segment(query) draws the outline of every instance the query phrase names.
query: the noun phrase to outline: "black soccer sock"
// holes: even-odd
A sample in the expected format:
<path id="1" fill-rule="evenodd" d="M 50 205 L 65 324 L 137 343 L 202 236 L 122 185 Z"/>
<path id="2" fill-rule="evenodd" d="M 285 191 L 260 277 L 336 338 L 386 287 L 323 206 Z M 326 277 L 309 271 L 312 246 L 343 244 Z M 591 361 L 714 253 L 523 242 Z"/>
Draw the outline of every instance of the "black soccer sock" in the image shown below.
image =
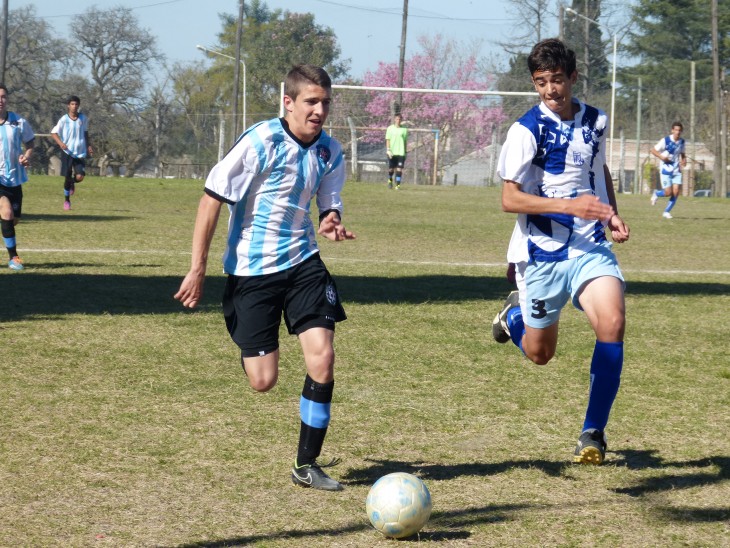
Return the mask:
<path id="1" fill-rule="evenodd" d="M 64 197 L 65 201 L 69 201 L 70 203 L 70 193 L 72 186 L 72 180 L 68 178 L 66 178 L 64 182 Z"/>
<path id="2" fill-rule="evenodd" d="M 297 453 L 297 465 L 314 464 L 321 451 L 326 434 L 330 419 L 330 407 L 333 391 L 334 381 L 325 384 L 321 384 L 314 381 L 307 374 L 300 401 L 300 411 L 301 425 L 299 443 Z"/>
<path id="3" fill-rule="evenodd" d="M 8 220 L 2 219 L 0 222 L 0 227 L 4 242 L 9 254 L 10 259 L 18 255 L 17 254 L 15 232 L 14 224 L 13 220 Z"/>

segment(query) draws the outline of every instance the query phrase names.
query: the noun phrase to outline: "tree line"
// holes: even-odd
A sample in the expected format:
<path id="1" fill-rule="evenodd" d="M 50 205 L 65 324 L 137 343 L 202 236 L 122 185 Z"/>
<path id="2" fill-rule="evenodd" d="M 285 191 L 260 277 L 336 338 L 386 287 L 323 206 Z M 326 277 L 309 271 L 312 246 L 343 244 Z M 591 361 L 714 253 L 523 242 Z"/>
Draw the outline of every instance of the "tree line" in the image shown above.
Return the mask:
<path id="1" fill-rule="evenodd" d="M 233 61 L 223 56 L 211 56 L 211 64 L 200 61 L 168 65 L 157 47 L 156 37 L 142 27 L 131 9 L 120 7 L 104 10 L 92 7 L 70 22 L 70 40 L 57 38 L 49 24 L 30 5 L 10 11 L 5 82 L 11 92 L 11 107 L 29 120 L 37 133 L 48 133 L 65 109 L 65 99 L 70 93 L 82 97 L 82 109 L 89 115 L 97 164 L 102 172 L 124 166 L 127 175 L 133 175 L 144 164 L 159 167 L 171 161 L 210 166 L 232 142 L 231 100 L 233 93 Z M 619 45 L 615 126 L 633 132 L 639 110 L 643 117 L 642 133 L 659 139 L 675 119 L 688 121 L 690 100 L 690 63 L 696 65 L 695 99 L 697 115 L 697 138 L 711 144 L 714 138 L 710 9 L 707 0 L 639 0 L 632 4 L 602 0 L 572 0 L 568 8 L 584 17 L 568 16 L 557 0 L 506 0 L 519 29 L 502 48 L 505 55 L 497 60 L 479 54 L 479 45 L 461 46 L 448 39 L 440 44 L 451 47 L 452 59 L 431 64 L 433 88 L 454 80 L 448 70 L 467 62 L 472 80 L 502 91 L 532 91 L 525 60 L 531 46 L 544 37 L 558 19 L 563 38 L 577 53 L 582 81 L 576 91 L 581 98 L 607 110 L 611 88 L 611 41 L 615 34 Z M 314 13 L 297 13 L 269 8 L 264 0 L 246 1 L 241 50 L 246 67 L 247 124 L 278 115 L 279 83 L 292 64 L 306 62 L 324 66 L 337 83 L 377 82 L 381 85 L 395 86 L 393 66 L 383 62 L 360 81 L 349 77 L 349 60 L 343 59 L 334 29 L 317 24 Z M 223 13 L 216 51 L 235 58 L 237 17 Z M 721 2 L 718 22 L 720 66 L 726 67 L 730 50 L 730 2 Z M 418 37 L 405 65 L 426 66 L 439 38 Z M 59 154 L 51 139 L 38 139 L 34 168 L 45 169 L 50 156 Z M 505 99 L 505 112 L 529 106 L 531 99 Z M 643 102 L 637 104 L 638 82 L 641 81 Z M 450 113 L 455 120 L 463 115 Z"/>

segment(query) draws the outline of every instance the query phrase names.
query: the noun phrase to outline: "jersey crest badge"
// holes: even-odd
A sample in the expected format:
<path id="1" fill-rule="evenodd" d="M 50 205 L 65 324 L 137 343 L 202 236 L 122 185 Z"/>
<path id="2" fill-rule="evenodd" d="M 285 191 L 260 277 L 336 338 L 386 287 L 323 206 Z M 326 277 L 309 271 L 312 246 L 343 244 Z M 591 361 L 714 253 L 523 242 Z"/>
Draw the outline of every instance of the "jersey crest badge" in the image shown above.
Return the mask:
<path id="1" fill-rule="evenodd" d="M 573 159 L 574 165 L 578 166 L 582 166 L 585 163 L 579 151 L 573 151 Z"/>
<path id="2" fill-rule="evenodd" d="M 322 144 L 316 146 L 317 155 L 324 163 L 328 163 L 331 157 L 331 153 L 329 148 Z"/>

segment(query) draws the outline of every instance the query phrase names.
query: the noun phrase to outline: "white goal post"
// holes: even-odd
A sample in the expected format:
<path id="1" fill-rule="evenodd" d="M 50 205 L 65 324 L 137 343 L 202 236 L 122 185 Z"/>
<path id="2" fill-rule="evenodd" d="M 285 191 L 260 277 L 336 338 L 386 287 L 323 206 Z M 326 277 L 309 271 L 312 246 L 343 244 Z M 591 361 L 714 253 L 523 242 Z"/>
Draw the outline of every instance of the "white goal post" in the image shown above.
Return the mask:
<path id="1" fill-rule="evenodd" d="M 403 125 L 409 129 L 407 162 L 404 171 L 404 182 L 415 184 L 463 184 L 478 186 L 497 184 L 496 163 L 504 132 L 508 126 L 534 104 L 538 95 L 534 92 L 499 91 L 475 89 L 431 89 L 333 84 L 333 106 L 327 122 L 327 131 L 341 142 L 345 150 L 350 174 L 355 180 L 385 182 L 387 175 L 387 160 L 384 137 L 386 128 L 392 121 L 392 114 L 397 110 L 403 115 Z M 282 82 L 280 104 L 280 116 L 284 116 Z"/>

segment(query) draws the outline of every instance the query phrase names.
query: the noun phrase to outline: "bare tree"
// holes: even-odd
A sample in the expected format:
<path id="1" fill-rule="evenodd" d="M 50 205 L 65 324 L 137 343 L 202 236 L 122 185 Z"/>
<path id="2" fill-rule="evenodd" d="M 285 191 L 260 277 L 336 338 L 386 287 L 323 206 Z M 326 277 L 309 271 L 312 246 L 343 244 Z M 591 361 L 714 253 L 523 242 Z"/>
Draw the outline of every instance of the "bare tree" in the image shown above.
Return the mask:
<path id="1" fill-rule="evenodd" d="M 90 100 L 92 112 L 92 126 L 97 133 L 94 142 L 100 154 L 100 172 L 104 173 L 109 163 L 115 171 L 121 165 L 125 165 L 129 174 L 133 173 L 140 162 L 153 155 L 154 132 L 140 131 L 140 115 L 145 105 L 145 96 L 148 91 L 142 83 L 155 62 L 163 59 L 156 47 L 156 39 L 149 31 L 140 27 L 137 19 L 130 9 L 121 7 L 103 10 L 92 7 L 71 22 L 72 46 L 81 58 L 89 62 L 92 96 Z"/>
<path id="2" fill-rule="evenodd" d="M 548 37 L 544 34 L 548 27 L 548 22 L 555 20 L 556 14 L 550 11 L 551 0 L 508 0 L 509 6 L 506 10 L 518 21 L 511 27 L 515 30 L 510 35 L 510 42 L 500 42 L 499 45 L 509 54 L 513 56 L 528 51 L 537 42 Z"/>

